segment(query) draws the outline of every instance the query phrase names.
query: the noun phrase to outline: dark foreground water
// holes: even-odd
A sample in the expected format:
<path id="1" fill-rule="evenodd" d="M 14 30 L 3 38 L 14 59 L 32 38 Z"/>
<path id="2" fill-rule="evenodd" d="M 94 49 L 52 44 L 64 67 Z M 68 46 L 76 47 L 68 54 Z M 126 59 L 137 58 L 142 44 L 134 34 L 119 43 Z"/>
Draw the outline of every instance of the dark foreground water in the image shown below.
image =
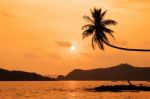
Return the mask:
<path id="1" fill-rule="evenodd" d="M 20 81 L 17 82 L 0 82 L 0 99 L 150 99 L 150 92 L 92 92 L 84 90 L 86 88 L 91 88 L 102 85 L 110 85 L 123 84 L 127 84 L 127 82 L 117 82 L 99 81 L 56 81 L 52 82 L 42 81 L 24 81 L 26 82 Z M 147 86 L 150 85 L 150 82 L 139 82 L 135 81 L 137 82 L 131 82 L 136 85 L 140 84 L 147 85 Z"/>

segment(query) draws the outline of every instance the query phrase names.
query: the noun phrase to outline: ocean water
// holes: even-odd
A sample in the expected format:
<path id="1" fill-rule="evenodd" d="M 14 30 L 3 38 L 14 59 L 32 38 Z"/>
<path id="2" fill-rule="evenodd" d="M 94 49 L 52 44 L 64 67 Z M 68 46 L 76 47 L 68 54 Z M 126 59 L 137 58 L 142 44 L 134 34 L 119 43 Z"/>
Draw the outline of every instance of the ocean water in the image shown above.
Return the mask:
<path id="1" fill-rule="evenodd" d="M 101 81 L 51 81 L 13 81 L 7 82 L 9 81 L 3 81 L 1 82 L 0 83 L 0 99 L 150 99 L 150 92 L 91 92 L 84 89 L 89 88 L 91 88 L 102 85 L 108 85 L 125 84 L 129 84 L 125 81 L 123 82 L 119 82 Z M 135 81 L 137 82 L 131 82 L 136 85 L 140 84 L 147 85 L 147 86 L 150 85 L 150 82 L 140 82 Z"/>

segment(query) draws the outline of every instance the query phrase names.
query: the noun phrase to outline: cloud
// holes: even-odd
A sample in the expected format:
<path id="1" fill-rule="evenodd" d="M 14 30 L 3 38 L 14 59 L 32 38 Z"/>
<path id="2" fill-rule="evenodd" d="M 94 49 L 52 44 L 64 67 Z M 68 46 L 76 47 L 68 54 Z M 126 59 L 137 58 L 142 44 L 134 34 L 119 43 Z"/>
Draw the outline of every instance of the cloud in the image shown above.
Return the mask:
<path id="1" fill-rule="evenodd" d="M 17 16 L 12 14 L 5 11 L 0 11 L 0 15 L 5 17 L 12 18 L 17 18 Z"/>
<path id="2" fill-rule="evenodd" d="M 69 42 L 59 41 L 54 42 L 60 47 L 64 47 L 67 48 L 72 46 L 73 45 Z"/>

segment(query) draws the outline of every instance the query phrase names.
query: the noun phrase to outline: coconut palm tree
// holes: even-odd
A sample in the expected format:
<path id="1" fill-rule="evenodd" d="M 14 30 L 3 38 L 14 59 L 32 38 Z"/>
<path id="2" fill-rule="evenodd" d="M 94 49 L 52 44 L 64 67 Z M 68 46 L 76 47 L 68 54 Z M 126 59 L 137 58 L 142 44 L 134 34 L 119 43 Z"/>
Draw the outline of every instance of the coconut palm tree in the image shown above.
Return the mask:
<path id="1" fill-rule="evenodd" d="M 94 8 L 95 9 L 91 10 L 92 18 L 91 18 L 88 16 L 84 16 L 83 18 L 87 20 L 90 23 L 85 25 L 82 28 L 82 30 L 84 30 L 82 34 L 83 35 L 83 39 L 89 36 L 93 35 L 92 40 L 92 45 L 93 49 L 95 49 L 94 45 L 97 44 L 100 49 L 103 50 L 104 50 L 104 44 L 105 44 L 113 48 L 119 49 L 121 50 L 132 51 L 136 51 L 149 52 L 150 50 L 150 49 L 138 49 L 128 48 L 120 47 L 110 44 L 109 40 L 108 39 L 106 34 L 107 34 L 113 37 L 114 38 L 113 32 L 115 32 L 107 27 L 107 26 L 112 25 L 116 25 L 117 23 L 117 22 L 111 19 L 104 19 L 105 16 L 107 11 L 102 11 L 101 7 L 100 9 Z"/>

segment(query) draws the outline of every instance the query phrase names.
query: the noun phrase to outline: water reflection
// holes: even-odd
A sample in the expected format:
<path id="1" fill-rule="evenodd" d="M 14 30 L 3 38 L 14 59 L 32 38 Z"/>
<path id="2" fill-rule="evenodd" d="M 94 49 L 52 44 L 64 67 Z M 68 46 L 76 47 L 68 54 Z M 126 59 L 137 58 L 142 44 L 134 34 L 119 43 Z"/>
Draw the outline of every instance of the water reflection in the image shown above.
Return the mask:
<path id="1" fill-rule="evenodd" d="M 102 84 L 102 86 L 105 82 L 95 81 L 57 81 L 55 82 L 0 82 L 0 98 L 7 99 L 28 99 L 26 98 L 33 99 L 149 99 L 150 95 L 149 92 L 138 92 L 140 93 L 132 92 L 113 93 L 107 92 L 103 92 L 101 93 L 97 92 L 93 92 L 85 91 L 84 89 L 86 88 L 98 86 Z M 150 85 L 150 83 L 148 82 L 134 82 L 134 84 L 138 84 L 140 83 L 148 85 Z M 115 82 L 115 84 L 118 83 L 118 84 L 122 83 L 122 84 L 126 82 Z M 114 82 L 107 82 L 108 84 L 114 84 Z"/>
<path id="2" fill-rule="evenodd" d="M 76 89 L 79 83 L 80 82 L 74 81 L 68 81 L 68 88 L 72 89 Z"/>

